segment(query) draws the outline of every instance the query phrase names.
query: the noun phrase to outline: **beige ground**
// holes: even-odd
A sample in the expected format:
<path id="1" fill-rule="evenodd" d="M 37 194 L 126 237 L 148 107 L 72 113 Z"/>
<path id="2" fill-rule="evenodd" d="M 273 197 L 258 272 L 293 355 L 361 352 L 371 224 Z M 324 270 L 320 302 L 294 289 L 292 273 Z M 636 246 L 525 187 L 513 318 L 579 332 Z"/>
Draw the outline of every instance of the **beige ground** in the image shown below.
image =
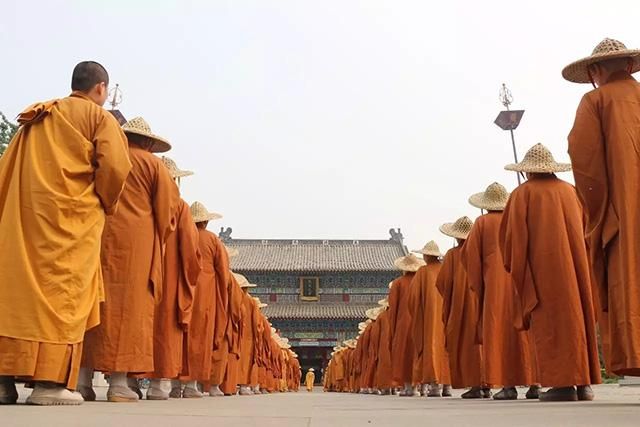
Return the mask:
<path id="1" fill-rule="evenodd" d="M 181 427 L 216 426 L 279 426 L 437 426 L 441 427 L 468 426 L 511 426 L 582 426 L 640 426 L 640 387 L 598 386 L 596 390 L 597 400 L 593 402 L 544 404 L 536 401 L 499 402 L 493 401 L 464 401 L 458 398 L 440 399 L 408 398 L 326 393 L 317 390 L 313 393 L 304 392 L 245 397 L 209 398 L 194 400 L 172 400 L 164 402 L 143 401 L 135 404 L 115 404 L 104 402 L 86 403 L 79 407 L 35 407 L 23 405 L 0 406 L 0 426 L 117 426 L 177 426 Z M 21 403 L 28 394 L 28 390 L 21 390 Z M 105 389 L 99 389 L 99 399 L 104 397 Z"/>

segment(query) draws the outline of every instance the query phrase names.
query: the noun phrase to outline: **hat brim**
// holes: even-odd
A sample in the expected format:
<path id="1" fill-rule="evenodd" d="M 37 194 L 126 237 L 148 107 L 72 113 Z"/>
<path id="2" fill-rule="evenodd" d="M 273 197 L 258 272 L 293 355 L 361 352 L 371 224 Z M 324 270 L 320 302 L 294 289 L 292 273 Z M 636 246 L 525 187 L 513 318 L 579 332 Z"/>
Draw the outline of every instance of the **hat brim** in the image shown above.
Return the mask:
<path id="1" fill-rule="evenodd" d="M 190 171 L 187 171 L 179 170 L 172 173 L 172 177 L 175 179 L 177 178 L 181 178 L 194 175 L 194 172 Z"/>
<path id="2" fill-rule="evenodd" d="M 205 215 L 203 215 L 193 216 L 193 220 L 195 223 L 211 221 L 217 220 L 222 218 L 223 216 L 219 214 L 215 213 L 209 213 Z"/>
<path id="3" fill-rule="evenodd" d="M 504 167 L 505 170 L 518 172 L 531 173 L 548 173 L 567 172 L 571 171 L 572 167 L 570 163 L 559 163 L 555 162 L 551 164 L 544 166 L 536 166 L 523 162 L 515 164 L 510 164 Z"/>
<path id="4" fill-rule="evenodd" d="M 256 288 L 257 286 L 258 285 L 247 283 L 240 285 L 241 288 Z"/>
<path id="5" fill-rule="evenodd" d="M 471 205 L 477 208 L 482 209 L 489 211 L 502 211 L 506 208 L 507 200 L 501 202 L 492 201 L 486 199 L 486 192 L 481 192 L 471 195 L 468 200 Z M 507 194 L 507 199 L 508 199 L 509 194 Z"/>
<path id="6" fill-rule="evenodd" d="M 420 254 L 429 256 L 442 257 L 443 255 L 441 252 L 437 251 L 438 252 L 430 250 L 425 251 L 421 249 L 419 250 L 413 250 L 412 252 Z"/>
<path id="7" fill-rule="evenodd" d="M 140 131 L 132 129 L 123 129 L 125 134 L 132 134 L 144 137 L 149 139 L 153 141 L 153 145 L 151 147 L 149 151 L 153 153 L 162 153 L 170 151 L 172 147 L 170 143 L 165 139 L 161 137 L 154 134 L 147 133 Z"/>
<path id="8" fill-rule="evenodd" d="M 469 233 L 463 233 L 458 230 L 457 231 L 454 227 L 454 223 L 445 223 L 439 227 L 439 230 L 444 234 L 450 237 L 452 237 L 458 239 L 466 240 L 468 236 Z"/>
<path id="9" fill-rule="evenodd" d="M 596 63 L 612 59 L 623 58 L 629 58 L 633 59 L 633 66 L 631 72 L 632 74 L 636 72 L 640 71 L 640 50 L 636 49 L 628 49 L 619 51 L 593 55 L 578 60 L 566 66 L 562 71 L 562 76 L 568 81 L 576 83 L 592 83 L 589 77 L 588 68 L 589 66 Z"/>
<path id="10" fill-rule="evenodd" d="M 394 261 L 394 266 L 398 269 L 405 272 L 417 272 L 422 266 L 427 265 L 423 262 L 419 263 L 421 262 L 411 263 L 407 262 L 404 257 L 402 258 Z"/>

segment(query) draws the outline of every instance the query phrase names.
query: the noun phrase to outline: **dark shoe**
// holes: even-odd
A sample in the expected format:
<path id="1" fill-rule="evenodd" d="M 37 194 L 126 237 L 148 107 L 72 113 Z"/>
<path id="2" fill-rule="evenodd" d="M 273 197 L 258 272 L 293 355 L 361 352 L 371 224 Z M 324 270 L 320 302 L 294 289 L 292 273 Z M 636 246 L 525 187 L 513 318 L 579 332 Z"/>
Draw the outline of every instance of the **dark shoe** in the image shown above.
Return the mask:
<path id="1" fill-rule="evenodd" d="M 594 400 L 595 395 L 590 385 L 586 385 L 584 386 L 578 386 L 577 389 L 577 396 L 579 401 L 590 401 Z"/>
<path id="2" fill-rule="evenodd" d="M 96 394 L 93 388 L 89 386 L 85 386 L 83 385 L 78 387 L 77 391 L 81 394 L 82 398 L 83 397 L 84 401 L 95 401 L 96 399 Z"/>
<path id="3" fill-rule="evenodd" d="M 170 392 L 169 395 L 170 398 L 182 398 L 182 392 L 181 387 L 173 387 Z"/>
<path id="4" fill-rule="evenodd" d="M 451 385 L 444 385 L 442 391 L 442 397 L 452 397 L 452 389 Z"/>
<path id="5" fill-rule="evenodd" d="M 495 400 L 517 400 L 518 398 L 518 393 L 515 387 L 505 387 L 493 396 L 494 401 Z"/>
<path id="6" fill-rule="evenodd" d="M 482 389 L 482 398 L 484 398 L 488 399 L 492 397 L 492 393 L 490 388 L 485 388 L 487 387 L 483 388 Z"/>
<path id="7" fill-rule="evenodd" d="M 18 397 L 18 393 L 13 378 L 9 379 L 4 378 L 0 379 L 0 405 L 16 404 Z"/>
<path id="8" fill-rule="evenodd" d="M 427 391 L 426 396 L 429 397 L 441 397 L 442 395 L 440 390 L 440 386 L 437 384 L 429 384 L 427 387 Z"/>
<path id="9" fill-rule="evenodd" d="M 484 397 L 484 395 L 483 390 L 479 387 L 472 387 L 471 389 L 461 395 L 462 400 L 463 399 L 480 399 Z"/>
<path id="10" fill-rule="evenodd" d="M 540 395 L 540 391 L 541 387 L 538 385 L 531 385 L 525 395 L 526 399 L 539 399 Z"/>
<path id="11" fill-rule="evenodd" d="M 541 392 L 540 395 L 539 400 L 545 402 L 557 402 L 578 401 L 578 396 L 575 387 L 571 386 L 572 387 L 564 387 L 552 388 L 546 392 Z"/>

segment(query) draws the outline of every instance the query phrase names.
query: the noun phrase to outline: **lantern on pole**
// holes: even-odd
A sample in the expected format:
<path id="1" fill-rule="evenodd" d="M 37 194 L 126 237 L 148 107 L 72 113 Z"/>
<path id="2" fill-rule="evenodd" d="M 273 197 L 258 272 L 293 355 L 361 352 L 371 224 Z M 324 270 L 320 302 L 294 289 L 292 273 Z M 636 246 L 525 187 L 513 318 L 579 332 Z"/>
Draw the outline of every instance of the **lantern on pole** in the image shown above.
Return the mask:
<path id="1" fill-rule="evenodd" d="M 502 129 L 510 131 L 511 140 L 515 163 L 518 163 L 517 153 L 514 136 L 514 131 L 519 125 L 525 110 L 510 110 L 510 106 L 513 101 L 513 97 L 510 91 L 503 82 L 499 95 L 500 102 L 507 109 L 500 112 L 494 122 L 498 126 Z M 520 173 L 517 173 L 518 184 L 521 184 L 521 178 Z"/>

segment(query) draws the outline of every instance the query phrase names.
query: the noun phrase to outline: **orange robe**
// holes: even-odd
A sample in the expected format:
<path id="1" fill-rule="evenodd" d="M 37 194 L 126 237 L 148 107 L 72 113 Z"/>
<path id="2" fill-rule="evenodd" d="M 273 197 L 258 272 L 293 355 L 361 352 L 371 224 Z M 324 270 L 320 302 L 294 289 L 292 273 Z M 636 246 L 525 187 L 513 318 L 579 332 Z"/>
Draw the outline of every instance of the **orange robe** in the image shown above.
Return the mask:
<path id="1" fill-rule="evenodd" d="M 0 161 L 0 299 L 0 375 L 18 376 L 37 381 L 52 381 L 75 389 L 85 332 L 99 323 L 99 303 L 104 299 L 103 282 L 100 266 L 100 239 L 106 216 L 114 212 L 131 166 L 125 137 L 113 116 L 80 93 L 74 93 L 69 97 L 31 106 L 21 113 L 17 120 L 21 126 Z"/>
<path id="2" fill-rule="evenodd" d="M 377 387 L 376 382 L 376 374 L 377 368 L 380 337 L 380 325 L 377 321 L 369 324 L 362 336 L 359 343 L 363 344 L 362 348 L 361 385 L 362 388 L 372 388 Z M 365 334 L 368 336 L 365 344 L 364 339 Z"/>
<path id="3" fill-rule="evenodd" d="M 637 160 L 640 144 L 640 84 L 625 72 L 613 74 L 608 83 L 584 95 L 578 108 L 573 128 L 569 136 L 569 148 L 577 190 L 586 212 L 586 232 L 596 288 L 600 301 L 599 322 L 608 368 L 620 375 L 640 375 L 640 286 L 636 285 L 640 272 L 640 223 L 639 219 L 640 199 L 637 189 L 640 178 L 640 165 Z"/>
<path id="4" fill-rule="evenodd" d="M 391 357 L 392 361 L 392 377 L 393 381 L 396 386 L 402 386 L 407 383 L 412 383 L 412 378 L 414 347 L 413 338 L 411 331 L 412 315 L 409 309 L 409 300 L 411 289 L 411 282 L 416 273 L 411 272 L 407 272 L 400 277 L 394 280 L 392 287 L 389 294 L 389 312 L 392 335 Z"/>
<path id="5" fill-rule="evenodd" d="M 240 361 L 238 377 L 239 384 L 247 385 L 251 384 L 251 373 L 253 369 L 253 365 L 255 353 L 255 334 L 253 318 L 256 307 L 256 302 L 249 294 L 245 292 L 242 298 L 242 320 L 240 324 Z"/>
<path id="6" fill-rule="evenodd" d="M 413 381 L 417 384 L 450 384 L 449 358 L 445 346 L 445 339 L 443 318 L 442 314 L 443 302 L 442 296 L 436 288 L 436 280 L 441 268 L 440 261 L 420 267 L 413 279 L 409 304 L 409 310 L 412 315 L 412 325 L 411 329 L 414 345 Z"/>
<path id="7" fill-rule="evenodd" d="M 170 235 L 166 243 L 162 302 L 156 306 L 154 318 L 154 369 L 153 378 L 177 378 L 180 373 L 188 374 L 187 352 L 183 352 L 186 342 L 186 332 L 191 321 L 197 281 L 202 268 L 200 255 L 198 230 L 193 222 L 188 204 L 181 198 L 176 219 L 177 229 Z"/>
<path id="8" fill-rule="evenodd" d="M 163 248 L 169 235 L 175 228 L 175 219 L 180 201 L 179 192 L 167 169 L 158 157 L 130 142 L 129 147 L 133 168 L 126 182 L 117 212 L 107 220 L 102 237 L 102 271 L 104 276 L 106 301 L 101 307 L 101 325 L 87 333 L 83 365 L 100 371 L 137 373 L 154 371 L 153 340 L 155 304 L 162 300 Z"/>
<path id="9" fill-rule="evenodd" d="M 479 318 L 478 298 L 468 286 L 466 272 L 461 259 L 462 245 L 449 250 L 445 256 L 436 281 L 436 286 L 443 298 L 443 320 L 445 327 L 445 341 L 450 363 L 451 385 L 455 388 L 473 387 L 482 385 L 482 348 L 477 339 L 477 329 Z"/>
<path id="10" fill-rule="evenodd" d="M 214 385 L 220 385 L 224 378 L 229 356 L 231 329 L 230 306 L 229 308 L 231 287 L 231 274 L 229 274 L 229 279 L 225 281 L 220 281 L 216 283 L 216 297 L 215 320 L 210 383 Z"/>
<path id="11" fill-rule="evenodd" d="M 229 281 L 229 262 L 227 252 L 223 244 L 216 235 L 204 229 L 198 228 L 199 251 L 202 258 L 202 270 L 198 278 L 191 321 L 187 334 L 188 352 L 188 375 L 181 379 L 186 380 L 209 381 L 211 374 L 211 356 L 213 345 L 215 312 L 216 304 L 215 300 L 218 281 Z"/>
<path id="12" fill-rule="evenodd" d="M 515 312 L 513 308 L 517 303 L 517 295 L 510 275 L 505 269 L 498 242 L 500 224 L 503 212 L 489 212 L 476 220 L 463 248 L 462 256 L 467 272 L 467 281 L 479 299 L 480 318 L 478 332 L 478 337 L 483 345 L 484 383 L 491 386 L 504 386 L 527 385 L 535 383 L 528 334 L 515 328 Z"/>
<path id="13" fill-rule="evenodd" d="M 240 334 L 240 326 L 243 314 L 243 297 L 244 293 L 234 277 L 231 273 L 229 280 L 230 280 L 229 291 L 229 321 L 227 325 L 227 337 L 229 352 L 224 373 L 224 379 L 220 386 L 221 390 L 226 394 L 235 394 L 239 383 Z"/>
<path id="14" fill-rule="evenodd" d="M 375 380 L 376 387 L 379 389 L 388 389 L 393 386 L 392 377 L 392 359 L 391 352 L 392 334 L 390 322 L 390 313 L 388 309 L 379 315 L 374 323 L 378 324 L 380 329 L 379 338 L 379 345 L 377 353 Z"/>
<path id="15" fill-rule="evenodd" d="M 564 386 L 594 384 L 601 382 L 588 260 L 583 231 L 582 212 L 575 190 L 570 184 L 550 175 L 534 177 L 514 190 L 504 212 L 500 229 L 500 246 L 506 269 L 511 273 L 520 301 L 516 327 L 529 330 L 530 343 L 537 365 L 536 379 L 544 386 Z"/>

